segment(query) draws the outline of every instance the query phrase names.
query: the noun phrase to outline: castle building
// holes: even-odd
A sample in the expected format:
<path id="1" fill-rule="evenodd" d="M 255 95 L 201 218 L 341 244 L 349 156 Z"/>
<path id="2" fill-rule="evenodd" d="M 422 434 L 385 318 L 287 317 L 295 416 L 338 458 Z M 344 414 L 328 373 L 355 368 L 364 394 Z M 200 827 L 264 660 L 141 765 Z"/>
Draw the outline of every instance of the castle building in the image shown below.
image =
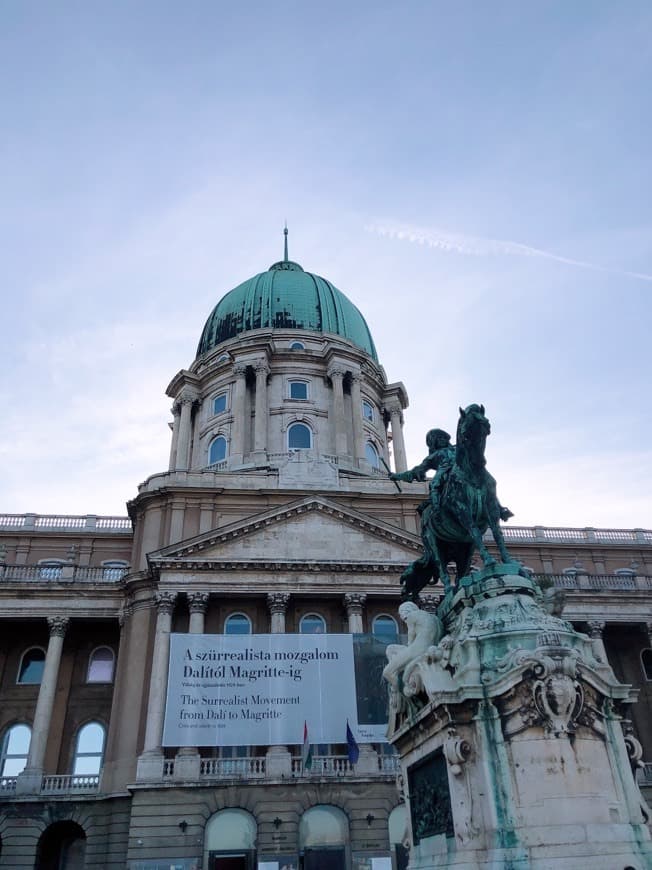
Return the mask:
<path id="1" fill-rule="evenodd" d="M 403 484 L 399 493 L 384 468 L 408 469 L 402 429 L 409 398 L 402 382 L 388 383 L 364 317 L 347 297 L 329 282 L 287 259 L 287 239 L 284 259 L 225 294 L 208 317 L 194 362 L 174 376 L 168 387 L 173 417 L 169 467 L 142 482 L 124 517 L 0 514 L 0 867 L 186 870 L 403 868 L 405 820 L 396 759 L 381 736 L 352 749 L 343 722 L 340 740 L 312 744 L 312 765 L 302 748 L 305 716 L 296 714 L 296 741 L 249 744 L 243 738 L 175 746 L 165 736 L 170 703 L 167 693 L 171 643 L 185 634 L 189 651 L 209 637 L 238 649 L 243 637 L 311 635 L 315 650 L 331 635 L 361 637 L 357 648 L 373 673 L 364 703 L 371 709 L 384 695 L 371 652 L 398 635 L 399 575 L 421 551 L 417 507 L 426 492 L 424 483 Z M 631 710 L 632 728 L 652 762 L 652 531 L 505 526 L 505 537 L 513 555 L 565 598 L 564 618 L 592 637 L 599 654 L 608 658 L 618 679 L 639 689 L 639 701 Z M 638 775 L 643 791 L 652 791 L 652 763 L 642 764 Z M 435 608 L 442 590 L 432 585 L 422 597 L 424 607 Z M 319 701 L 329 708 L 338 701 L 333 689 Z"/>

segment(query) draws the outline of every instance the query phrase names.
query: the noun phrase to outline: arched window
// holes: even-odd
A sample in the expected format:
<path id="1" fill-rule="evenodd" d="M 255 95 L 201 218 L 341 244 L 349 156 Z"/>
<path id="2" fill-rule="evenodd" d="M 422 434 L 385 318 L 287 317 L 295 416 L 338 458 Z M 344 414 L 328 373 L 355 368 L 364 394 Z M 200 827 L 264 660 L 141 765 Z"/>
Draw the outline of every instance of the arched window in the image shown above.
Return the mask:
<path id="1" fill-rule="evenodd" d="M 293 423 L 288 430 L 288 450 L 301 449 L 310 449 L 312 445 L 312 433 L 308 426 L 302 423 Z"/>
<path id="2" fill-rule="evenodd" d="M 42 648 L 36 647 L 32 647 L 23 654 L 19 668 L 17 683 L 21 684 L 36 685 L 41 684 L 44 669 L 45 659 L 45 652 Z"/>
<path id="3" fill-rule="evenodd" d="M 322 634 L 326 633 L 326 623 L 323 617 L 313 613 L 304 615 L 301 619 L 299 629 L 301 634 Z"/>
<path id="4" fill-rule="evenodd" d="M 31 727 L 25 724 L 16 724 L 7 729 L 3 739 L 0 760 L 0 777 L 13 777 L 22 772 L 26 765 L 31 737 Z"/>
<path id="5" fill-rule="evenodd" d="M 219 363 L 230 361 L 230 357 L 229 354 L 225 353 L 220 355 L 217 361 Z"/>
<path id="6" fill-rule="evenodd" d="M 245 861 L 237 862 L 237 858 L 247 857 L 247 853 L 252 855 L 256 847 L 257 825 L 254 817 L 249 813 L 240 809 L 229 808 L 216 812 L 208 821 L 205 828 L 204 841 L 204 867 L 213 866 L 209 864 L 209 852 L 234 858 L 230 865 L 240 864 L 245 865 Z"/>
<path id="7" fill-rule="evenodd" d="M 250 618 L 242 613 L 233 613 L 226 619 L 224 627 L 224 634 L 231 635 L 235 635 L 252 634 L 252 627 Z"/>
<path id="8" fill-rule="evenodd" d="M 375 421 L 374 420 L 374 410 L 373 405 L 369 402 L 363 399 L 362 404 L 362 412 L 363 418 L 371 422 Z"/>
<path id="9" fill-rule="evenodd" d="M 328 848 L 341 847 L 342 851 L 341 859 L 341 865 L 332 852 L 330 856 L 333 863 L 328 863 L 328 853 L 322 856 L 322 861 L 316 856 L 315 866 L 344 866 L 344 847 L 349 841 L 349 824 L 345 813 L 337 807 L 326 805 L 316 805 L 304 812 L 301 818 L 299 826 L 299 843 L 302 850 L 318 851 L 324 847 Z"/>
<path id="10" fill-rule="evenodd" d="M 641 654 L 641 662 L 643 670 L 646 680 L 652 681 L 652 649 L 647 648 L 643 650 Z"/>
<path id="11" fill-rule="evenodd" d="M 213 400 L 213 414 L 216 415 L 223 412 L 227 409 L 227 396 L 226 391 L 217 395 Z"/>
<path id="12" fill-rule="evenodd" d="M 108 647 L 99 647 L 91 653 L 89 660 L 87 675 L 87 683 L 111 683 L 113 680 L 114 666 L 114 654 L 112 649 Z"/>
<path id="13" fill-rule="evenodd" d="M 123 560 L 107 560 L 102 563 L 104 580 L 120 580 L 126 573 L 129 566 L 129 563 Z"/>
<path id="14" fill-rule="evenodd" d="M 209 465 L 212 465 L 224 461 L 227 454 L 227 442 L 225 436 L 219 435 L 212 440 L 209 449 L 209 455 L 208 459 Z"/>
<path id="15" fill-rule="evenodd" d="M 106 732 L 104 726 L 98 722 L 90 722 L 80 728 L 77 737 L 72 771 L 72 775 L 98 775 L 102 765 Z"/>
<path id="16" fill-rule="evenodd" d="M 64 564 L 65 564 L 64 560 L 53 559 L 39 561 L 39 578 L 45 580 L 56 580 L 61 578 Z"/>
<path id="17" fill-rule="evenodd" d="M 397 624 L 394 618 L 386 614 L 382 614 L 375 617 L 373 621 L 372 633 L 375 638 L 387 643 L 396 643 L 398 636 L 398 629 Z"/>
<path id="18" fill-rule="evenodd" d="M 380 461 L 378 452 L 376 448 L 372 442 L 367 441 L 365 445 L 365 456 L 370 465 L 374 468 L 379 468 Z"/>
<path id="19" fill-rule="evenodd" d="M 289 398 L 295 400 L 308 400 L 308 384 L 306 381 L 292 380 L 289 383 Z"/>
<path id="20" fill-rule="evenodd" d="M 303 343 L 299 341 L 293 341 L 290 345 L 290 349 L 293 350 L 301 350 L 305 349 L 305 347 Z"/>

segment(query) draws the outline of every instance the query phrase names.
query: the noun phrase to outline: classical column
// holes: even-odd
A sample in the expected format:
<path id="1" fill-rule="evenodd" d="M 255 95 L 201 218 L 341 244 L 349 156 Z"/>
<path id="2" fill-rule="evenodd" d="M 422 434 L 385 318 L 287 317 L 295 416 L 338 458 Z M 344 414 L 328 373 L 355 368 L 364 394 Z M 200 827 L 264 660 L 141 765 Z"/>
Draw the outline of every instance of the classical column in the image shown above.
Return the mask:
<path id="1" fill-rule="evenodd" d="M 363 634 L 362 610 L 367 598 L 366 594 L 362 593 L 346 593 L 343 600 L 347 612 L 349 632 L 353 634 Z"/>
<path id="2" fill-rule="evenodd" d="M 348 455 L 347 440 L 344 413 L 343 379 L 345 373 L 343 369 L 333 368 L 328 371 L 328 375 L 331 380 L 333 388 L 333 426 L 335 446 L 335 455 L 340 456 Z"/>
<path id="3" fill-rule="evenodd" d="M 181 393 L 179 400 L 181 411 L 180 410 L 179 432 L 177 444 L 176 467 L 177 470 L 188 470 L 189 466 L 189 452 L 191 436 L 191 418 L 192 406 L 196 398 L 195 392 L 184 389 Z"/>
<path id="4" fill-rule="evenodd" d="M 355 459 L 360 460 L 364 460 L 366 455 L 365 452 L 362 411 L 362 400 L 360 386 L 360 376 L 357 374 L 353 374 L 351 380 L 352 425 L 353 437 L 353 454 Z"/>
<path id="5" fill-rule="evenodd" d="M 237 462 L 241 462 L 245 452 L 245 426 L 246 386 L 246 366 L 242 364 L 235 364 L 233 370 L 236 379 L 234 388 L 233 403 L 233 414 L 232 433 L 230 449 L 230 457 Z"/>
<path id="6" fill-rule="evenodd" d="M 179 403 L 174 403 L 171 410 L 173 417 L 172 434 L 170 454 L 169 465 L 169 470 L 172 471 L 176 468 L 177 454 L 181 409 Z"/>
<path id="7" fill-rule="evenodd" d="M 595 620 L 588 622 L 589 631 L 589 635 L 592 641 L 594 655 L 597 660 L 603 664 L 608 665 L 608 659 L 604 645 L 603 634 L 605 623 L 604 621 Z"/>
<path id="8" fill-rule="evenodd" d="M 266 755 L 266 775 L 271 778 L 287 778 L 291 776 L 291 754 L 286 746 L 278 745 L 268 747 Z M 274 592 L 267 595 L 267 602 L 271 617 L 271 633 L 285 633 L 285 615 L 290 598 L 290 594 L 285 592 Z"/>
<path id="9" fill-rule="evenodd" d="M 31 792 L 39 790 L 43 772 L 47 741 L 49 733 L 55 697 L 64 639 L 69 622 L 67 617 L 56 616 L 47 618 L 49 629 L 49 638 L 42 677 L 32 727 L 32 733 L 26 767 L 21 775 L 22 781 L 17 788 L 17 792 Z"/>
<path id="10" fill-rule="evenodd" d="M 182 781 L 191 781 L 196 782 L 200 778 L 201 761 L 198 749 L 194 747 L 181 747 L 176 756 L 174 770 L 174 779 Z M 191 591 L 187 593 L 190 618 L 189 623 L 189 634 L 203 634 L 205 615 L 209 598 L 209 592 Z"/>
<path id="11" fill-rule="evenodd" d="M 407 464 L 402 427 L 402 411 L 400 403 L 396 402 L 389 405 L 387 409 L 390 415 L 395 469 L 398 472 L 407 471 Z"/>
<path id="12" fill-rule="evenodd" d="M 161 755 L 161 743 L 167 683 L 170 635 L 173 612 L 178 592 L 172 591 L 163 591 L 155 593 L 155 600 L 157 607 L 157 615 L 148 700 L 144 747 L 143 755 L 157 756 Z"/>
<path id="13" fill-rule="evenodd" d="M 264 453 L 267 448 L 267 421 L 268 413 L 267 380 L 270 370 L 266 360 L 260 360 L 255 363 L 256 386 L 255 399 L 254 438 L 254 451 Z"/>
<path id="14" fill-rule="evenodd" d="M 267 602 L 271 617 L 271 633 L 285 633 L 285 616 L 290 598 L 290 594 L 283 592 L 275 592 L 267 594 Z"/>
<path id="15" fill-rule="evenodd" d="M 209 592 L 193 591 L 187 593 L 190 617 L 189 622 L 189 634 L 204 634 L 204 629 L 205 615 L 207 608 L 209 597 Z"/>

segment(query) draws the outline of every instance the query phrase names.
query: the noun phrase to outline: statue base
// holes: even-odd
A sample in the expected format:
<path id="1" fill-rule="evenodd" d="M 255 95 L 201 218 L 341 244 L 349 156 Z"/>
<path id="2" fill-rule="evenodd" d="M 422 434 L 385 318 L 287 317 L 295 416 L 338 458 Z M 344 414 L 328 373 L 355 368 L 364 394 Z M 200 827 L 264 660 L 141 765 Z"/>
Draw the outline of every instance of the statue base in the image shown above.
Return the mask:
<path id="1" fill-rule="evenodd" d="M 409 870 L 452 867 L 462 870 L 553 870 L 615 870 L 621 868 L 644 870 L 652 865 L 652 846 L 647 825 L 650 815 L 632 773 L 640 758 L 640 746 L 628 729 L 623 707 L 636 699 L 630 687 L 619 684 L 605 659 L 601 645 L 545 609 L 543 593 L 531 578 L 517 574 L 518 565 L 499 565 L 463 579 L 443 600 L 437 612 L 445 627 L 445 637 L 404 668 L 401 691 L 390 692 L 389 740 L 400 753 L 411 843 Z"/>

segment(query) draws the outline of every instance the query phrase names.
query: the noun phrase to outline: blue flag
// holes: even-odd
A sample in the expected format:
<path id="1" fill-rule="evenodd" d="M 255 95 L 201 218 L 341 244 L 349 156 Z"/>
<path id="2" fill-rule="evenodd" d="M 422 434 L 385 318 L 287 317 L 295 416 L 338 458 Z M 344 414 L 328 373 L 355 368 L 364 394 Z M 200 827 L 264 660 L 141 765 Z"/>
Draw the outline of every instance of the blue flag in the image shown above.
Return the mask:
<path id="1" fill-rule="evenodd" d="M 346 733 L 347 751 L 348 759 L 351 764 L 356 764 L 359 757 L 359 747 L 351 730 L 347 719 Z"/>

